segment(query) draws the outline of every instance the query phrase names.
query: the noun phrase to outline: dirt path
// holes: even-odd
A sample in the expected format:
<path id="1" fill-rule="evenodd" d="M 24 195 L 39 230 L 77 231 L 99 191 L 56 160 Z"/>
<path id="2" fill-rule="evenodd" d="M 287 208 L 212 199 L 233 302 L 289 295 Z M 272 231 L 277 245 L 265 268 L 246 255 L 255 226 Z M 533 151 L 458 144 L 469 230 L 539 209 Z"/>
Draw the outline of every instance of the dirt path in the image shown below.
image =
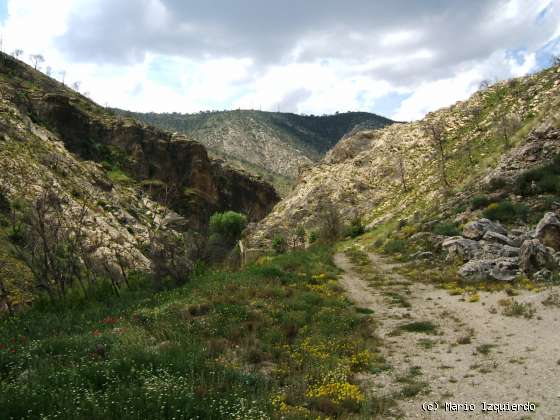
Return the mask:
<path id="1" fill-rule="evenodd" d="M 542 305 L 544 299 L 560 292 L 557 286 L 538 293 L 523 291 L 513 299 L 521 303 L 531 303 L 536 312 L 532 318 L 504 316 L 498 301 L 508 297 L 505 292 L 479 292 L 480 302 L 470 302 L 462 296 L 452 296 L 445 290 L 426 284 L 412 282 L 394 271 L 395 266 L 376 254 L 368 254 L 371 264 L 354 266 L 345 254 L 337 253 L 334 262 L 345 271 L 340 280 L 348 295 L 358 306 L 373 310 L 375 319 L 379 322 L 378 333 L 384 342 L 384 354 L 392 370 L 362 378 L 379 395 L 397 395 L 400 418 L 448 419 L 452 418 L 517 419 L 560 419 L 560 295 L 557 305 Z M 507 411 L 499 414 L 494 411 L 482 412 L 483 403 L 536 403 L 535 412 Z M 475 410 L 454 412 L 445 410 L 445 402 L 475 404 Z M 438 402 L 438 411 L 424 411 L 422 404 Z M 401 329 L 407 324 L 410 328 L 421 332 L 411 332 Z M 435 332 L 426 331 L 435 325 Z"/>

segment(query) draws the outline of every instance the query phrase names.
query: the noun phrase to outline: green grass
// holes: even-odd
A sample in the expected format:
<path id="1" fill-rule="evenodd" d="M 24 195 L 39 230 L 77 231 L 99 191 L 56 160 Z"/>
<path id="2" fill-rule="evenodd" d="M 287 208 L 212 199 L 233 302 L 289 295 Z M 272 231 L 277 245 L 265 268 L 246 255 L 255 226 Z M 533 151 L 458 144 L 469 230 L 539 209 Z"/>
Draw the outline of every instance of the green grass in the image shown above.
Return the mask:
<path id="1" fill-rule="evenodd" d="M 95 300 L 70 299 L 59 305 L 39 301 L 33 308 L 14 317 L 0 320 L 0 404 L 3 418 L 84 418 L 93 419 L 224 418 L 258 419 L 280 413 L 286 417 L 297 418 L 329 415 L 347 417 L 354 413 L 367 417 L 376 405 L 350 380 L 354 372 L 375 370 L 386 364 L 376 350 L 379 344 L 374 334 L 374 324 L 368 316 L 361 314 L 342 296 L 335 280 L 337 272 L 328 248 L 316 247 L 309 251 L 301 251 L 264 259 L 238 272 L 209 271 L 197 274 L 185 287 L 154 293 L 141 275 L 119 299 L 100 289 Z"/>
<path id="2" fill-rule="evenodd" d="M 493 344 L 483 344 L 476 347 L 477 352 L 484 355 L 488 355 L 492 349 L 493 348 L 497 346 Z"/>
<path id="3" fill-rule="evenodd" d="M 434 334 L 437 332 L 437 326 L 430 321 L 416 321 L 399 326 L 398 328 L 400 331 L 417 333 Z"/>
<path id="4" fill-rule="evenodd" d="M 405 308 L 410 308 L 411 306 L 410 302 L 403 296 L 396 292 L 386 292 L 385 294 L 389 299 L 391 303 L 391 304 Z"/>
<path id="5" fill-rule="evenodd" d="M 132 182 L 131 178 L 122 171 L 121 169 L 116 168 L 107 172 L 107 176 L 108 176 L 110 180 L 116 183 L 122 183 L 124 184 Z"/>

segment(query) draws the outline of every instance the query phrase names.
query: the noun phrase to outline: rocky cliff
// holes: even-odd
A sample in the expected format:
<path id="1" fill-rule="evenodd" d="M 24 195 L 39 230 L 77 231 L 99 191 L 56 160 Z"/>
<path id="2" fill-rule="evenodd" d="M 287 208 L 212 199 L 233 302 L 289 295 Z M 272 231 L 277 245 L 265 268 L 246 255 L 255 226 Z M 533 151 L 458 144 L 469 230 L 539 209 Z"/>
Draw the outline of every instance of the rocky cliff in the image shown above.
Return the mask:
<path id="1" fill-rule="evenodd" d="M 56 197 L 56 203 L 68 224 L 79 223 L 79 231 L 85 233 L 100 263 L 114 255 L 125 255 L 134 268 L 146 269 L 150 266 L 145 251 L 152 224 L 168 219 L 168 229 L 178 232 L 204 230 L 211 214 L 216 211 L 233 210 L 247 214 L 253 222 L 262 219 L 279 199 L 271 185 L 210 160 L 204 146 L 180 136 L 114 115 L 85 97 L 9 56 L 2 54 L 0 59 L 0 195 L 12 203 L 32 204 L 47 191 Z M 0 243 L 0 275 L 15 276 L 2 271 L 9 258 Z M 6 231 L 0 225 L 0 242 L 6 239 Z"/>
<path id="2" fill-rule="evenodd" d="M 147 185 L 164 187 L 169 195 L 169 204 L 191 222 L 191 226 L 197 228 L 204 226 L 212 212 L 221 210 L 230 209 L 248 214 L 254 221 L 264 217 L 278 198 L 271 186 L 254 178 L 223 167 L 219 163 L 210 160 L 204 146 L 179 135 L 175 135 L 137 122 L 131 119 L 120 118 L 105 110 L 81 95 L 66 88 L 8 56 L 3 56 L 0 68 L 2 79 L 2 93 L 4 100 L 14 105 L 23 116 L 29 116 L 33 125 L 47 130 L 52 137 L 62 141 L 66 149 L 80 159 L 99 163 L 110 171 L 120 171 L 132 180 Z"/>

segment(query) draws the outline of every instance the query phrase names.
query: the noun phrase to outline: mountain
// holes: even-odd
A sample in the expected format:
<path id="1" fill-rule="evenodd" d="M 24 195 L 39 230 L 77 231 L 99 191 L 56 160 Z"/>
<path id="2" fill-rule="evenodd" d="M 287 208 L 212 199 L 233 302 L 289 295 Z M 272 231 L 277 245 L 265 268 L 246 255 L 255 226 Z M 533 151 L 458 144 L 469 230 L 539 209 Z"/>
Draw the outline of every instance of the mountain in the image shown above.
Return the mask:
<path id="1" fill-rule="evenodd" d="M 395 124 L 376 130 L 361 130 L 342 140 L 316 165 L 305 170 L 291 193 L 279 203 L 269 215 L 248 232 L 248 246 L 253 248 L 270 247 L 274 236 L 282 236 L 289 241 L 302 227 L 308 234 L 322 229 L 328 213 L 336 213 L 345 224 L 359 218 L 372 229 L 384 226 L 391 230 L 399 223 L 418 223 L 422 220 L 453 223 L 459 213 L 465 222 L 486 210 L 486 206 L 526 207 L 533 224 L 549 209 L 556 198 L 558 180 L 552 169 L 538 169 L 537 176 L 532 171 L 551 163 L 560 151 L 559 113 L 560 68 L 553 67 L 533 75 L 497 83 L 476 93 L 469 99 L 429 114 L 422 120 L 404 124 Z M 472 199 L 485 200 L 485 206 L 471 204 Z M 523 224 L 522 220 L 511 220 L 515 223 Z M 424 229 L 420 223 L 415 229 Z M 530 186 L 534 194 L 527 193 Z"/>
<path id="2" fill-rule="evenodd" d="M 320 160 L 341 138 L 357 127 L 380 128 L 392 123 L 389 119 L 365 112 L 350 112 L 324 116 L 308 116 L 289 113 L 267 112 L 248 110 L 205 112 L 194 114 L 164 113 L 138 113 L 120 110 L 114 110 L 119 113 L 170 131 L 185 134 L 188 138 L 202 143 L 216 156 L 223 159 L 230 164 L 263 177 L 274 184 L 282 193 L 286 193 L 298 174 L 299 169 Z"/>
<path id="3" fill-rule="evenodd" d="M 6 277 L 11 284 L 21 276 L 13 274 L 22 265 L 8 254 L 8 239 L 20 234 L 20 224 L 28 221 L 35 226 L 57 226 L 49 242 L 59 242 L 59 235 L 72 242 L 76 236 L 84 236 L 82 260 L 90 259 L 104 271 L 110 264 L 115 271 L 115 255 L 126 262 L 130 269 L 149 269 L 152 265 L 145 246 L 165 229 L 181 235 L 205 231 L 210 217 L 215 212 L 232 210 L 246 214 L 250 220 L 256 221 L 265 216 L 279 199 L 272 186 L 209 158 L 203 145 L 174 134 L 113 114 L 85 97 L 8 55 L 0 54 L 0 125 L 0 202 L 4 203 L 0 226 L 0 261 L 11 260 Z M 0 284 L 4 272 L 0 269 Z"/>

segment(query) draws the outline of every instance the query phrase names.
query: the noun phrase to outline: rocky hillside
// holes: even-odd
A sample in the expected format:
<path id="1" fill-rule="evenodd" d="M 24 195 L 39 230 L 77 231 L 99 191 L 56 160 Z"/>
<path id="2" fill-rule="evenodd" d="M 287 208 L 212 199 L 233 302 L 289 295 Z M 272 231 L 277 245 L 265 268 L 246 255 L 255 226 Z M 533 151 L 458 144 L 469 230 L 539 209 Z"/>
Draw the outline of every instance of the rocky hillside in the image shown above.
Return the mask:
<path id="1" fill-rule="evenodd" d="M 560 84 L 560 68 L 552 67 L 532 76 L 501 82 L 476 93 L 468 100 L 429 114 L 423 120 L 405 124 L 394 124 L 378 130 L 363 130 L 343 139 L 321 162 L 302 173 L 293 192 L 275 207 L 272 213 L 247 233 L 249 247 L 268 247 L 276 234 L 290 239 L 301 226 L 308 234 L 321 229 L 326 215 L 336 213 L 345 224 L 358 217 L 370 228 L 414 222 L 462 224 L 481 216 L 481 212 L 503 211 L 513 216 L 506 221 L 513 225 L 534 225 L 551 206 L 560 191 L 557 187 L 559 179 L 553 169 L 538 169 L 551 162 L 560 152 L 560 121 L 558 111 Z"/>
<path id="2" fill-rule="evenodd" d="M 97 261 L 102 263 L 113 254 L 124 255 L 135 268 L 146 269 L 149 265 L 145 249 L 154 223 L 178 232 L 204 230 L 212 213 L 229 209 L 244 213 L 255 222 L 265 216 L 278 199 L 272 186 L 245 174 L 225 167 L 209 158 L 203 145 L 133 120 L 116 116 L 86 98 L 10 56 L 0 55 L 0 62 L 0 194 L 2 202 L 12 203 L 13 210 L 31 204 L 35 216 L 47 207 L 54 209 L 58 219 L 64 218 L 65 228 L 73 224 L 95 251 Z M 7 256 L 6 249 L 0 242 L 0 276 L 4 273 L 11 280 L 18 263 Z M 10 222 L 10 206 L 5 205 L 0 215 L 4 226 Z M 0 229 L 0 240 L 5 242 L 7 234 L 14 235 L 14 226 L 10 229 Z"/>
<path id="3" fill-rule="evenodd" d="M 351 112 L 325 116 L 306 116 L 294 114 L 243 110 L 218 112 L 204 112 L 196 114 L 138 113 L 116 110 L 120 113 L 164 129 L 185 134 L 189 138 L 204 144 L 212 153 L 233 165 L 262 176 L 271 181 L 282 191 L 286 191 L 286 183 L 290 183 L 297 177 L 299 168 L 316 162 L 344 136 L 357 127 L 379 128 L 391 124 L 391 120 L 373 114 L 362 112 Z"/>

